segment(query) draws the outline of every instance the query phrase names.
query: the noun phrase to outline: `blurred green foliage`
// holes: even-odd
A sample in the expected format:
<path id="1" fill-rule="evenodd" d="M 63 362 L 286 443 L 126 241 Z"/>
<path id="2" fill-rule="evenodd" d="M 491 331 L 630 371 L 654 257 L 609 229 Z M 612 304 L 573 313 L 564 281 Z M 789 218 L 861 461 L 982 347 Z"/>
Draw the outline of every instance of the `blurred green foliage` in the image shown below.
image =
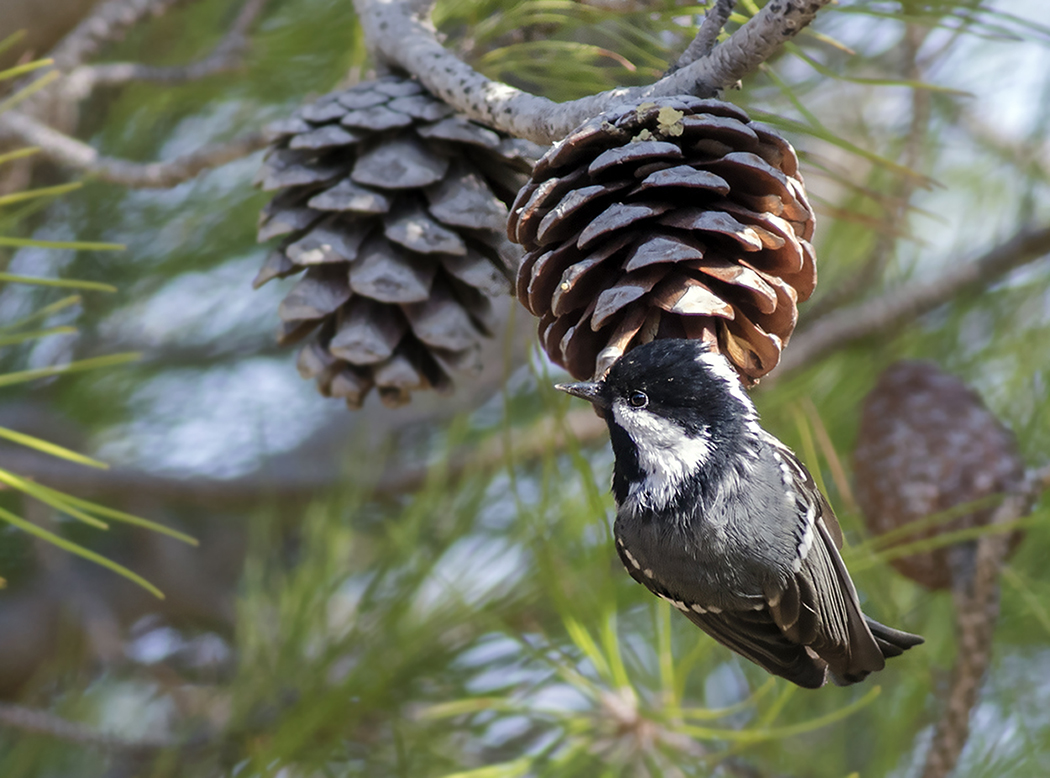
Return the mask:
<path id="1" fill-rule="evenodd" d="M 766 426 L 796 449 L 824 483 L 850 540 L 857 587 L 871 614 L 929 639 L 862 686 L 807 692 L 770 678 L 713 643 L 622 574 L 610 542 L 609 453 L 605 445 L 557 445 L 541 422 L 580 410 L 549 387 L 560 377 L 535 353 L 523 364 L 507 353 L 502 393 L 454 416 L 435 401 L 420 412 L 352 417 L 316 396 L 270 339 L 282 288 L 248 289 L 266 250 L 254 244 L 255 212 L 268 199 L 248 185 L 259 159 L 252 156 L 166 191 L 133 191 L 93 181 L 18 221 L 28 238 L 124 243 L 122 254 L 19 249 L 3 256 L 4 271 L 112 284 L 120 293 L 87 295 L 64 307 L 62 290 L 9 286 L 0 293 L 0 325 L 53 306 L 34 326 L 57 330 L 37 343 L 0 351 L 0 369 L 43 369 L 125 350 L 144 354 L 133 366 L 4 388 L 4 420 L 57 419 L 66 446 L 114 462 L 135 478 L 107 493 L 116 506 L 201 536 L 202 548 L 187 555 L 131 532 L 76 539 L 163 584 L 170 603 L 146 606 L 75 564 L 63 573 L 84 584 L 64 613 L 61 645 L 10 698 L 128 740 L 166 738 L 181 746 L 141 751 L 79 744 L 0 728 L 0 774 L 7 776 L 603 776 L 910 776 L 920 763 L 954 655 L 950 597 L 920 590 L 876 557 L 841 474 L 848 474 L 859 403 L 884 367 L 899 357 L 929 358 L 972 383 L 1017 435 L 1030 465 L 1050 460 L 1050 303 L 1046 262 L 1033 265 L 975 295 L 960 298 L 901 330 L 870 339 L 755 392 Z M 1030 96 L 1050 94 L 1050 35 L 1038 16 L 1039 2 L 871 2 L 829 7 L 815 25 L 728 98 L 783 129 L 795 144 L 821 217 L 816 236 L 822 286 L 801 313 L 801 330 L 867 267 L 871 280 L 836 303 L 870 298 L 930 277 L 1029 226 L 1048 224 L 1047 112 Z M 242 69 L 181 86 L 136 85 L 98 93 L 82 106 L 78 135 L 107 155 L 143 160 L 166 158 L 264 124 L 370 68 L 359 28 L 345 0 L 272 0 L 257 25 Z M 701 5 L 671 2 L 635 3 L 624 13 L 566 0 L 448 0 L 435 13 L 448 44 L 489 75 L 559 100 L 656 78 L 691 38 Z M 1050 505 L 1044 497 L 1004 578 L 1003 611 L 993 662 L 961 773 L 967 776 L 1043 776 L 1049 771 Z M 205 56 L 233 21 L 239 2 L 186 2 L 104 50 L 104 60 L 181 63 Z M 3 535 L 0 575 L 21 571 L 0 599 L 0 623 L 33 598 L 53 573 L 34 547 Z M 382 478 L 423 467 L 419 489 L 376 489 Z M 462 451 L 499 452 L 485 468 L 457 468 Z M 118 625 L 117 650 L 99 637 L 99 614 Z M 734 25 L 757 8 L 742 1 Z"/>
<path id="2" fill-rule="evenodd" d="M 46 505 L 62 516 L 102 530 L 110 528 L 105 519 L 133 524 L 169 534 L 192 544 L 193 539 L 136 516 L 87 501 L 37 483 L 8 469 L 0 468 L 0 485 L 14 494 Z M 162 592 L 136 573 L 75 541 L 0 505 L 0 521 L 31 536 L 106 568 L 138 584 L 157 597 L 163 597 Z M 76 334 L 75 328 L 63 325 L 40 329 L 38 325 L 55 311 L 80 302 L 79 295 L 69 295 L 50 302 L 40 299 L 39 306 L 29 314 L 0 325 L 0 348 L 26 347 L 49 337 Z M 61 364 L 0 372 L 0 388 L 34 383 L 44 379 L 124 364 L 139 355 L 125 353 L 68 361 Z M 0 213 L 6 216 L 0 223 L 17 227 L 29 211 L 80 187 L 74 184 L 24 189 L 0 195 Z M 69 290 L 92 292 L 116 292 L 115 287 L 97 282 L 22 275 L 0 272 L 0 285 L 35 288 L 64 295 Z M 50 67 L 50 60 L 34 60 L 0 72 L 0 86 L 10 86 L 9 92 L 0 103 L 0 113 L 15 108 L 43 82 L 52 80 L 51 73 L 24 85 L 14 83 L 16 78 Z M 38 437 L 0 426 L 0 439 L 62 460 L 90 467 L 105 469 L 104 463 Z M 79 241 L 50 241 L 5 234 L 0 226 L 0 248 L 63 249 L 75 251 L 119 250 L 121 246 Z M 29 146 L 0 153 L 0 165 L 30 158 L 38 149 Z M 0 41 L 0 51 L 17 43 L 18 35 Z M 22 206 L 21 210 L 10 213 L 11 206 Z M 6 578 L 0 578 L 0 585 L 7 586 Z"/>

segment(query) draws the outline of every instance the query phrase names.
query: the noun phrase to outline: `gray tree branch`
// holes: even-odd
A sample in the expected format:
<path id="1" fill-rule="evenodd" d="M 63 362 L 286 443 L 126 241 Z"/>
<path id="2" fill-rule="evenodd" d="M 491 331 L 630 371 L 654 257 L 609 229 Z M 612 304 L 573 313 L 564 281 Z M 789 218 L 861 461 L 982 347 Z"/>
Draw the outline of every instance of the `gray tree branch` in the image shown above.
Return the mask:
<path id="1" fill-rule="evenodd" d="M 717 39 L 729 18 L 737 0 L 715 0 L 714 6 L 706 13 L 703 21 L 695 37 L 675 64 L 674 70 L 678 70 L 698 60 L 711 54 L 717 43 Z"/>
<path id="2" fill-rule="evenodd" d="M 978 540 L 974 568 L 970 575 L 953 585 L 956 624 L 957 656 L 941 716 L 936 725 L 933 740 L 927 753 L 922 778 L 947 778 L 953 771 L 968 739 L 971 712 L 978 700 L 980 687 L 989 667 L 995 628 L 999 613 L 1000 589 L 1000 574 L 1009 554 L 1012 533 L 999 531 L 987 534 Z M 1028 472 L 1024 485 L 1018 492 L 1007 497 L 991 517 L 991 525 L 1005 525 L 1028 514 L 1041 493 L 1050 486 L 1050 466 Z"/>
<path id="3" fill-rule="evenodd" d="M 267 0 L 247 0 L 227 33 L 208 56 L 196 62 L 178 66 L 151 66 L 140 63 L 108 63 L 97 65 L 80 65 L 73 69 L 59 84 L 63 98 L 81 100 L 89 96 L 94 89 L 100 86 L 116 86 L 135 81 L 144 81 L 171 85 L 189 82 L 240 67 L 243 53 L 248 43 L 248 33 L 266 4 Z"/>
<path id="4" fill-rule="evenodd" d="M 202 60 L 184 66 L 154 67 L 137 63 L 81 64 L 102 46 L 147 17 L 164 13 L 180 0 L 108 0 L 74 30 L 51 52 L 57 66 L 69 74 L 20 104 L 19 110 L 0 113 L 0 137 L 39 148 L 42 157 L 59 165 L 104 181 L 134 188 L 170 188 L 199 174 L 265 147 L 266 142 L 261 133 L 250 133 L 230 141 L 208 145 L 168 161 L 142 163 L 102 155 L 89 145 L 51 126 L 54 118 L 75 116 L 77 104 L 88 97 L 97 86 L 123 84 L 137 79 L 172 84 L 197 79 L 237 66 L 248 41 L 248 33 L 268 0 L 246 0 L 226 35 L 209 55 Z M 76 125 L 73 119 L 58 124 L 71 130 Z"/>
<path id="5" fill-rule="evenodd" d="M 829 314 L 812 327 L 801 331 L 793 337 L 772 377 L 777 378 L 815 362 L 832 352 L 871 335 L 884 332 L 907 323 L 962 294 L 983 287 L 1012 270 L 1042 258 L 1050 252 L 1050 226 L 1037 229 L 1023 231 L 1001 245 L 970 262 L 960 264 L 946 271 L 937 279 L 889 291 L 881 296 Z"/>
<path id="6" fill-rule="evenodd" d="M 0 115 L 0 138 L 7 138 L 40 148 L 40 153 L 52 162 L 104 181 L 123 185 L 132 188 L 169 188 L 192 178 L 203 171 L 215 168 L 265 147 L 266 141 L 261 133 L 251 133 L 229 141 L 206 146 L 168 161 L 143 163 L 103 156 L 91 146 L 51 128 L 45 124 L 17 111 L 8 111 Z"/>
<path id="7" fill-rule="evenodd" d="M 59 69 L 67 72 L 82 64 L 95 55 L 106 44 L 120 39 L 127 30 L 150 16 L 160 16 L 182 0 L 109 0 L 102 3 L 64 38 L 49 54 Z"/>
<path id="8" fill-rule="evenodd" d="M 184 744 L 164 738 L 152 738 L 132 741 L 99 732 L 91 727 L 62 718 L 48 711 L 9 703 L 0 702 L 0 726 L 16 729 L 29 734 L 44 735 L 70 743 L 110 750 L 152 751 L 179 747 Z"/>
<path id="9" fill-rule="evenodd" d="M 77 465 L 19 447 L 3 446 L 0 450 L 0 466 L 21 475 L 86 498 L 119 497 L 149 498 L 177 504 L 206 505 L 213 510 L 223 506 L 252 504 L 262 500 L 309 500 L 320 491 L 346 479 L 334 456 L 325 456 L 320 464 L 312 459 L 303 465 L 304 456 L 289 457 L 287 461 L 237 478 L 221 479 L 170 477 L 127 468 L 98 470 Z M 446 471 L 449 478 L 454 479 L 469 473 L 488 472 L 503 465 L 507 459 L 532 460 L 565 445 L 569 439 L 585 444 L 603 439 L 606 434 L 605 423 L 588 409 L 570 412 L 559 422 L 548 419 L 514 434 L 515 445 L 506 451 L 500 439 L 479 447 L 474 446 L 452 454 Z M 398 462 L 368 486 L 375 495 L 399 495 L 415 490 L 424 485 L 429 465 Z"/>
<path id="10" fill-rule="evenodd" d="M 614 105 L 629 100 L 684 94 L 709 97 L 735 82 L 770 57 L 780 45 L 803 29 L 830 0 L 782 0 L 769 4 L 709 54 L 646 87 L 620 88 L 561 104 L 488 79 L 457 58 L 440 44 L 428 14 L 419 12 L 419 3 L 412 0 L 353 0 L 370 46 L 379 63 L 414 74 L 429 90 L 471 118 L 512 135 L 545 144 L 559 140 L 579 124 Z"/>

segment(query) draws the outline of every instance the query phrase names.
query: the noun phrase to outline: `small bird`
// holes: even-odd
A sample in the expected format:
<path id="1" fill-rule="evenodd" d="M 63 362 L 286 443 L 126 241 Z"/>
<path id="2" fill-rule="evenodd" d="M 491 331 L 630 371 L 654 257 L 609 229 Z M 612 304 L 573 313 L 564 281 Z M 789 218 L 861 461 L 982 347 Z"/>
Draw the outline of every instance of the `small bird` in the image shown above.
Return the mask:
<path id="1" fill-rule="evenodd" d="M 885 659 L 923 642 L 923 638 L 882 625 L 862 614 L 856 591 L 840 555 L 842 536 L 836 517 L 808 471 L 786 445 L 760 427 L 756 409 L 726 359 L 697 340 L 662 339 L 638 347 L 614 363 L 603 381 L 556 385 L 558 389 L 590 401 L 607 421 L 615 459 L 612 488 L 617 506 L 614 534 L 620 558 L 632 578 L 669 602 L 715 640 L 772 673 L 807 688 L 822 687 L 829 672 L 834 683 L 848 686 L 885 667 Z"/>

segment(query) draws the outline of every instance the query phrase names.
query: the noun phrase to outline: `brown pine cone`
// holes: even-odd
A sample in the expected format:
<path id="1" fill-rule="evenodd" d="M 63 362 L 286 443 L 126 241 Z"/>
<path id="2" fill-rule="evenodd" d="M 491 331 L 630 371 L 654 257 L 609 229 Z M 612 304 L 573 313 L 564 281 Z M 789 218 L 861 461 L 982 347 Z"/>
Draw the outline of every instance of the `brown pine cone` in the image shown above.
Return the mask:
<path id="1" fill-rule="evenodd" d="M 259 241 L 283 237 L 253 282 L 256 287 L 274 278 L 307 271 L 280 305 L 279 343 L 293 343 L 311 336 L 299 353 L 298 366 L 303 377 L 315 379 L 321 394 L 343 398 L 351 408 L 359 408 L 373 385 L 386 405 L 406 403 L 414 389 L 450 387 L 449 370 L 477 367 L 480 338 L 492 335 L 491 297 L 507 293 L 521 251 L 504 237 L 507 206 L 529 172 L 531 145 L 508 139 L 459 115 L 413 80 L 391 76 L 324 96 L 268 128 L 274 139 L 256 183 L 277 194 L 260 215 Z"/>
<path id="2" fill-rule="evenodd" d="M 934 363 L 903 360 L 888 367 L 864 402 L 854 461 L 857 498 L 870 532 L 880 535 L 935 514 L 998 494 L 1018 490 L 1024 479 L 1024 468 L 1013 434 L 992 415 L 978 395 L 957 378 L 942 372 Z M 901 573 L 930 589 L 950 588 L 956 575 L 968 576 L 971 571 L 975 544 L 971 541 L 895 559 L 891 563 Z M 909 543 L 948 532 L 988 524 L 997 506 L 992 503 L 901 537 L 897 543 Z M 1013 547 L 1021 540 L 1021 532 L 1012 537 Z"/>
<path id="3" fill-rule="evenodd" d="M 540 340 L 551 359 L 581 380 L 600 375 L 620 356 L 634 346 L 659 337 L 702 338 L 714 344 L 733 364 L 749 386 L 775 366 L 797 320 L 797 301 L 808 299 L 816 283 L 815 257 L 809 241 L 815 224 L 792 147 L 769 127 L 750 120 L 742 110 L 725 102 L 683 96 L 627 104 L 584 123 L 541 158 L 511 209 L 507 233 L 527 250 L 516 280 L 519 300 L 539 319 Z"/>

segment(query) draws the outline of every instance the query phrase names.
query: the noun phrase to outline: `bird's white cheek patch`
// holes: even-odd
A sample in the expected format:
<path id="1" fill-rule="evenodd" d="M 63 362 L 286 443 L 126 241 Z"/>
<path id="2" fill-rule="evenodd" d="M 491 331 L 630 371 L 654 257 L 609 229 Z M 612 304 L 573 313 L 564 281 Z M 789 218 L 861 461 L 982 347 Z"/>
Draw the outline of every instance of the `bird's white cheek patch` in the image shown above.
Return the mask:
<path id="1" fill-rule="evenodd" d="M 672 500 L 680 483 L 701 468 L 711 456 L 711 442 L 706 428 L 697 436 L 690 436 L 677 424 L 643 409 L 630 408 L 622 401 L 616 401 L 612 408 L 615 422 L 628 433 L 637 450 L 639 466 L 649 476 L 643 482 L 632 485 L 631 496 L 654 508 L 662 507 Z"/>

